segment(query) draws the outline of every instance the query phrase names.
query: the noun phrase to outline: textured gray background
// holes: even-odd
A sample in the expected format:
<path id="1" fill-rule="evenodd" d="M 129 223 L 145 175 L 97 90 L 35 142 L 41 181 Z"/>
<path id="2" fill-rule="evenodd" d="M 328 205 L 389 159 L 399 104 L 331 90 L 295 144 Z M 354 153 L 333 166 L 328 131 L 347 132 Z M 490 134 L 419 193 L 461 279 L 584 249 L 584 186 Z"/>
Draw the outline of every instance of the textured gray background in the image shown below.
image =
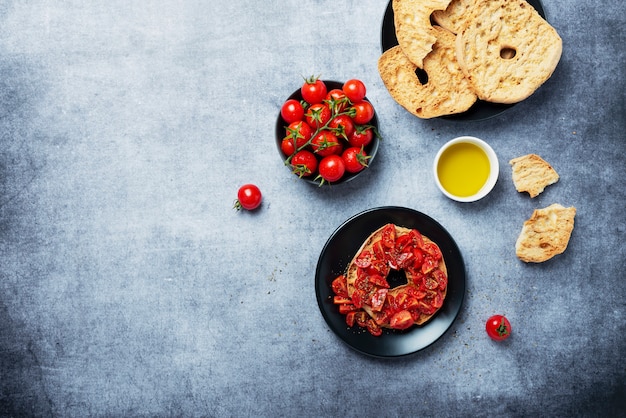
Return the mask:
<path id="1" fill-rule="evenodd" d="M 482 122 L 422 121 L 411 116 L 391 100 L 377 73 L 381 24 L 387 1 L 274 0 L 265 2 L 177 0 L 45 1 L 0 1 L 0 416 L 520 416 L 525 415 L 588 416 L 625 415 L 626 250 L 624 29 L 626 9 L 624 1 L 543 0 L 547 16 L 564 40 L 563 57 L 554 75 L 536 94 L 499 117 Z M 418 353 L 398 360 L 378 360 L 358 354 L 330 332 L 317 307 L 313 283 L 318 255 L 329 236 L 345 219 L 365 209 L 386 205 L 408 206 L 432 216 L 450 231 L 465 257 L 468 279 L 465 303 L 455 324 L 437 343 Z M 318 189 L 295 179 L 281 163 L 274 144 L 274 123 L 281 102 L 311 73 L 330 79 L 362 78 L 378 113 L 384 140 L 374 165 L 364 177 L 340 187 Z M 500 179 L 492 194 L 476 204 L 455 204 L 436 191 L 430 163 L 441 144 L 458 135 L 476 135 L 491 143 L 501 160 Z M 567 252 L 541 265 L 526 265 L 515 258 L 514 243 L 522 223 L 535 209 L 556 202 L 577 207 L 576 225 Z M 531 151 L 541 155 L 557 169 L 562 179 L 534 200 L 513 190 L 508 160 Z M 265 196 L 261 209 L 251 214 L 231 210 L 238 186 L 257 182 Z M 504 345 L 488 340 L 483 323 L 493 313 L 507 314 L 515 333 Z"/>

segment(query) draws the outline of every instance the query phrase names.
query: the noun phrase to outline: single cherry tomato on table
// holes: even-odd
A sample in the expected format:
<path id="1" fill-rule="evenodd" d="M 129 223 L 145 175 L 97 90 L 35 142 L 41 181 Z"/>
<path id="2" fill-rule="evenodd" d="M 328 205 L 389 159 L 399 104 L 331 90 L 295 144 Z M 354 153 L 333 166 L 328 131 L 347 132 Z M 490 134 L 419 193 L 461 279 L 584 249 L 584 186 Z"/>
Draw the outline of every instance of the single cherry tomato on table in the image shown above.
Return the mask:
<path id="1" fill-rule="evenodd" d="M 331 155 L 323 158 L 319 163 L 318 167 L 319 175 L 322 179 L 322 181 L 333 182 L 337 181 L 342 178 L 345 172 L 345 165 L 342 158 L 338 155 Z"/>
<path id="2" fill-rule="evenodd" d="M 239 188 L 236 201 L 235 199 L 234 208 L 237 210 L 244 209 L 249 210 L 253 210 L 257 208 L 261 203 L 262 199 L 262 194 L 260 190 L 256 185 L 252 184 L 245 184 Z"/>
<path id="3" fill-rule="evenodd" d="M 299 101 L 294 99 L 289 99 L 282 105 L 281 110 L 281 115 L 284 121 L 290 124 L 290 123 L 302 120 L 304 113 L 304 109 Z"/>
<path id="4" fill-rule="evenodd" d="M 501 315 L 493 315 L 487 320 L 486 325 L 486 331 L 489 337 L 497 341 L 501 341 L 506 339 L 510 336 L 512 329 L 509 320 L 505 316 Z"/>
<path id="5" fill-rule="evenodd" d="M 317 77 L 312 76 L 312 77 L 305 79 L 305 81 L 301 88 L 301 93 L 302 97 L 307 103 L 311 104 L 315 104 L 322 103 L 326 97 L 327 93 L 327 88 L 324 82 Z"/>
<path id="6" fill-rule="evenodd" d="M 342 90 L 352 103 L 356 103 L 362 101 L 366 94 L 366 88 L 364 84 L 361 80 L 356 79 L 352 79 L 347 81 L 343 85 Z"/>

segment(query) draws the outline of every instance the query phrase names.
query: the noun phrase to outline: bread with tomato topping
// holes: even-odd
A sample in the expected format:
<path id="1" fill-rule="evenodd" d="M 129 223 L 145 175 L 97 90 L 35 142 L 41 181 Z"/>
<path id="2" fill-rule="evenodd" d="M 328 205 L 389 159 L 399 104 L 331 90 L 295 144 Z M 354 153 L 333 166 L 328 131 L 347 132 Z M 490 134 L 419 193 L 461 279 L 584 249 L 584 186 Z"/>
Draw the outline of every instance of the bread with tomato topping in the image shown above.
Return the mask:
<path id="1" fill-rule="evenodd" d="M 361 287 L 361 282 L 371 282 L 370 278 L 375 274 L 382 276 L 377 278 L 373 289 L 367 290 L 371 294 L 381 289 L 386 289 L 384 303 L 377 307 L 368 300 L 355 302 L 381 327 L 388 328 L 404 329 L 414 325 L 422 325 L 432 318 L 442 305 L 447 293 L 447 271 L 444 259 L 438 246 L 432 240 L 415 230 L 391 224 L 387 224 L 372 233 L 364 242 L 350 263 L 345 274 L 347 283 L 348 294 L 354 303 Z M 404 237 L 403 240 L 408 243 L 403 246 L 403 252 L 423 252 L 423 262 L 415 268 L 417 261 L 412 259 L 412 265 L 402 265 L 404 258 L 399 253 L 395 253 L 387 247 L 386 259 L 380 260 L 380 250 L 376 248 L 385 238 L 385 228 L 393 229 L 394 241 L 399 243 L 398 239 L 409 234 L 411 238 Z M 391 289 L 381 283 L 381 277 L 386 281 L 391 269 L 404 271 L 408 282 Z M 380 265 L 368 269 L 378 273 L 366 275 L 365 268 L 359 267 L 359 258 L 365 254 L 371 254 Z M 404 311 L 412 315 L 410 322 L 399 326 L 393 322 L 393 316 L 384 314 L 385 312 L 396 313 Z M 410 297 L 415 299 L 410 306 L 401 306 L 401 299 L 405 302 Z M 394 303 L 398 304 L 395 308 L 391 307 Z M 424 267 L 428 257 L 428 265 Z M 359 276 L 365 275 L 365 279 Z"/>

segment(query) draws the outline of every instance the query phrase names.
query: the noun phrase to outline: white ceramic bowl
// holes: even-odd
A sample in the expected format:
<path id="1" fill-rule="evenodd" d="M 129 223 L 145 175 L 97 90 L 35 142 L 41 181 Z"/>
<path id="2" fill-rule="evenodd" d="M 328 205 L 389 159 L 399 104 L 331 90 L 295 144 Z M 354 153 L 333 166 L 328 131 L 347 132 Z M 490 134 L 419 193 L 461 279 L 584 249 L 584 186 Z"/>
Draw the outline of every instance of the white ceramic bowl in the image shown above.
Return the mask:
<path id="1" fill-rule="evenodd" d="M 491 146 L 484 141 L 478 138 L 470 136 L 462 136 L 453 139 L 444 144 L 438 152 L 434 160 L 433 169 L 434 177 L 437 185 L 441 192 L 449 198 L 456 201 L 463 202 L 474 202 L 486 196 L 493 188 L 497 181 L 499 173 L 499 164 L 497 156 Z M 486 179 L 480 188 L 473 194 L 463 196 L 452 193 L 445 188 L 440 180 L 439 169 L 442 155 L 453 146 L 462 143 L 475 145 L 483 151 L 487 157 L 489 164 L 489 171 Z M 470 175 L 459 169 L 459 176 Z M 473 170 L 470 166 L 467 170 Z"/>

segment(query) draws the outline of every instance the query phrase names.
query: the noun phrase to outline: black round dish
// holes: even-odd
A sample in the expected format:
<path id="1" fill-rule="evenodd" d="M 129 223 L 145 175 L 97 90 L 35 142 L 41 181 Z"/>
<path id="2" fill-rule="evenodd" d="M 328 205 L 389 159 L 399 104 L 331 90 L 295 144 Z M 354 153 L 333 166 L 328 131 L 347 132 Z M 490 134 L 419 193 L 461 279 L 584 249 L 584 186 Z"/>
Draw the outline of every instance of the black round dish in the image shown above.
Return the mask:
<path id="1" fill-rule="evenodd" d="M 286 134 L 286 124 L 279 112 L 276 123 L 275 128 L 276 144 L 283 163 L 288 157 L 281 151 L 281 143 Z M 379 147 L 380 139 L 375 135 L 371 142 L 363 149 L 370 157 L 368 161 L 368 167 L 373 163 Z M 368 171 L 368 168 L 366 168 L 357 173 L 348 173 L 347 171 L 339 181 L 331 183 L 324 183 L 324 185 L 335 185 L 348 182 Z M 331 80 L 323 80 L 327 87 L 328 91 L 335 89 L 341 89 L 344 83 Z M 297 89 L 284 101 L 291 99 L 302 100 L 301 90 Z M 375 108 L 372 120 L 367 124 L 374 126 L 377 131 L 379 130 L 379 124 Z M 319 186 L 319 181 L 314 180 L 316 175 L 308 177 L 302 177 L 300 180 Z M 366 96 L 364 100 L 369 101 Z M 296 176 L 292 172 L 291 176 Z"/>
<path id="2" fill-rule="evenodd" d="M 452 237 L 438 222 L 426 215 L 413 209 L 398 207 L 381 207 L 368 210 L 354 216 L 346 221 L 330 236 L 323 249 L 318 261 L 315 278 L 316 295 L 320 310 L 329 327 L 348 345 L 361 353 L 377 357 L 398 357 L 414 353 L 427 347 L 440 338 L 450 327 L 460 311 L 465 294 L 466 280 L 464 261 L 458 247 Z M 416 229 L 439 245 L 448 268 L 448 291 L 442 307 L 428 322 L 421 326 L 416 326 L 404 331 L 385 329 L 380 337 L 373 336 L 366 330 L 357 326 L 350 328 L 345 324 L 345 316 L 339 313 L 337 306 L 333 304 L 332 280 L 337 276 L 344 273 L 348 265 L 367 237 L 373 232 L 387 223 L 393 223 L 399 226 Z"/>
<path id="3" fill-rule="evenodd" d="M 462 113 L 442 116 L 438 118 L 465 121 L 478 121 L 488 119 L 502 113 L 515 104 L 504 104 L 492 103 L 479 100 L 469 109 Z M 381 39 L 382 49 L 383 52 L 397 45 L 398 41 L 395 33 L 394 14 L 392 6 L 392 0 L 390 0 L 387 6 L 382 23 Z M 545 19 L 545 14 L 540 0 L 528 0 L 528 3 L 535 8 L 540 15 Z"/>

